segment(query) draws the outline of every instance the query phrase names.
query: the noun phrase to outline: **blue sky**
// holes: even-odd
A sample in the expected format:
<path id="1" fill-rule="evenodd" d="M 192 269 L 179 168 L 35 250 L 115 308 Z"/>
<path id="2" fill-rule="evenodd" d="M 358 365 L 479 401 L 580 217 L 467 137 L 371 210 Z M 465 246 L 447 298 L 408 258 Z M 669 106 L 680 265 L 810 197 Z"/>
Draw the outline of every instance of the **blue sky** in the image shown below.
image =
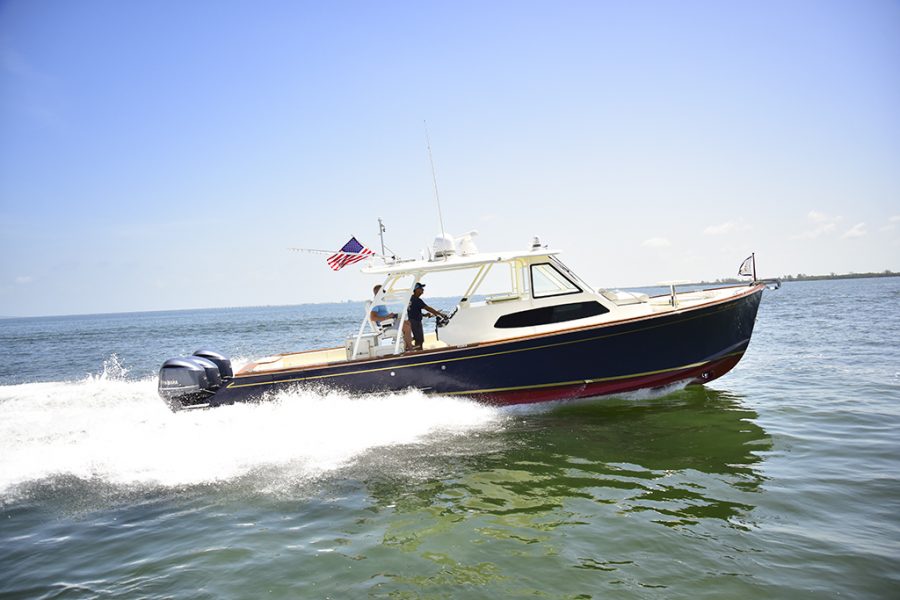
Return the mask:
<path id="1" fill-rule="evenodd" d="M 710 279 L 733 276 L 741 260 L 755 250 L 762 275 L 900 270 L 900 3 L 889 1 L 833 2 L 274 2 L 24 1 L 0 2 L 0 315 L 15 316 L 316 302 L 364 298 L 372 282 L 352 268 L 333 274 L 318 256 L 289 252 L 287 247 L 339 248 L 352 233 L 371 247 L 378 246 L 376 218 L 386 220 L 388 244 L 401 255 L 413 257 L 439 232 L 423 125 L 428 122 L 446 228 L 452 234 L 477 229 L 483 251 L 527 247 L 533 234 L 565 251 L 564 259 L 592 284 L 609 287 L 650 284 L 667 279 Z"/>

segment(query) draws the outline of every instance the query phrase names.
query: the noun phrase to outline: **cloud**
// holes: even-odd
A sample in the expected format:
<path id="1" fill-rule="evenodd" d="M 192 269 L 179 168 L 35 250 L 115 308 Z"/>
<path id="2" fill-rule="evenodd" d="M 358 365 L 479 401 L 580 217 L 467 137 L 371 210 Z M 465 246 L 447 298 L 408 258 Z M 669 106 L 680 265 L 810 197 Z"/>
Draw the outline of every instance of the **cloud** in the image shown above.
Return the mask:
<path id="1" fill-rule="evenodd" d="M 42 85 L 52 84 L 56 84 L 56 79 L 35 67 L 24 55 L 12 48 L 4 45 L 0 49 L 0 70 L 10 75 L 30 83 Z"/>
<path id="2" fill-rule="evenodd" d="M 704 235 L 716 236 L 725 235 L 735 232 L 749 230 L 751 227 L 740 222 L 730 221 L 716 225 L 707 226 L 703 231 Z"/>
<path id="3" fill-rule="evenodd" d="M 829 235 L 835 231 L 839 222 L 844 218 L 840 216 L 833 216 L 813 210 L 807 214 L 807 220 L 812 224 L 812 228 L 790 237 L 791 239 L 806 240 L 812 240 L 824 235 Z"/>
<path id="4" fill-rule="evenodd" d="M 32 283 L 34 281 L 34 277 L 30 276 L 17 276 L 15 279 L 15 283 L 18 285 L 24 285 Z"/>
<path id="5" fill-rule="evenodd" d="M 841 236 L 841 239 L 845 239 L 862 237 L 868 234 L 865 228 L 865 224 L 866 223 L 862 222 L 855 225 Z"/>
<path id="6" fill-rule="evenodd" d="M 642 244 L 643 247 L 654 248 L 665 248 L 671 246 L 671 242 L 666 238 L 655 237 L 645 240 Z"/>
<path id="7" fill-rule="evenodd" d="M 888 221 L 886 225 L 881 227 L 879 231 L 891 231 L 895 229 L 898 223 L 900 223 L 900 215 L 895 215 L 888 218 Z"/>
<path id="8" fill-rule="evenodd" d="M 734 222 L 730 221 L 723 224 L 709 226 L 705 228 L 703 233 L 706 235 L 711 235 L 715 236 L 720 235 L 725 235 L 733 231 L 736 226 Z"/>
<path id="9" fill-rule="evenodd" d="M 63 112 L 58 80 L 35 67 L 24 55 L 7 46 L 0 46 L 0 72 L 14 79 L 22 91 L 19 98 L 14 104 L 16 109 L 40 125 L 52 127 L 58 127 L 64 124 L 61 116 Z"/>
<path id="10" fill-rule="evenodd" d="M 25 78 L 33 78 L 35 71 L 19 53 L 7 47 L 0 48 L 0 68 L 8 74 Z"/>

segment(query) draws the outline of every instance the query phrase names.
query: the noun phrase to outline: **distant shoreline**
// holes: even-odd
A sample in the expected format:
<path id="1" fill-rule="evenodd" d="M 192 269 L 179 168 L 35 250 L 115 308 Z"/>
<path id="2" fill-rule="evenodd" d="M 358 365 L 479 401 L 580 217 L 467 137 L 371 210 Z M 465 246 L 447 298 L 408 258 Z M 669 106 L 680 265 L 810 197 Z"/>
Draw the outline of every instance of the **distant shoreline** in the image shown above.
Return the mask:
<path id="1" fill-rule="evenodd" d="M 367 300 L 348 300 L 341 301 L 300 303 L 296 304 L 217 307 L 173 309 L 161 309 L 134 311 L 42 315 L 19 316 L 9 315 L 0 315 L 0 320 L 97 316 L 107 316 L 164 312 L 182 312 L 212 310 L 239 310 L 251 308 L 278 308 L 311 305 L 321 305 L 363 302 Z M 767 280 L 778 279 L 783 282 L 849 279 L 900 277 L 900 273 L 887 270 L 879 273 L 860 273 L 817 275 L 798 274 L 794 275 L 785 275 L 779 278 L 764 278 Z M 700 281 L 687 283 L 684 285 L 707 285 L 740 284 L 748 283 L 748 279 L 727 278 L 710 281 Z M 643 289 L 659 287 L 665 287 L 658 285 L 649 286 L 634 286 L 621 289 Z"/>
<path id="2" fill-rule="evenodd" d="M 838 274 L 832 273 L 828 275 L 808 275 L 800 273 L 793 275 L 784 275 L 780 277 L 772 278 L 767 279 L 778 279 L 783 282 L 796 281 L 840 280 L 845 279 L 879 278 L 890 277 L 900 277 L 900 272 L 895 272 L 888 270 L 880 272 L 856 273 Z M 746 283 L 748 279 L 729 278 L 706 282 L 700 282 L 704 284 L 741 283 Z"/>

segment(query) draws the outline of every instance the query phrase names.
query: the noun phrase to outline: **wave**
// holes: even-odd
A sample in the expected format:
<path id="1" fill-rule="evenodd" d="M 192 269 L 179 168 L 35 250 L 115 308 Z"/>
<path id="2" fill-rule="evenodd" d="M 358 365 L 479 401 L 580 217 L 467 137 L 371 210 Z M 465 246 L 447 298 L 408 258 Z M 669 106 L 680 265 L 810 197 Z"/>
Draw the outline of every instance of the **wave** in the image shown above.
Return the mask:
<path id="1" fill-rule="evenodd" d="M 497 427 L 505 419 L 503 411 L 462 399 L 428 396 L 416 391 L 357 398 L 334 391 L 295 390 L 278 394 L 267 402 L 171 413 L 157 395 L 155 377 L 126 380 L 126 372 L 112 355 L 101 375 L 93 375 L 76 382 L 27 383 L 0 387 L 0 499 L 11 499 L 21 487 L 48 479 L 61 478 L 97 481 L 118 486 L 145 486 L 169 488 L 230 481 L 265 469 L 288 470 L 292 479 L 314 478 L 345 466 L 374 448 L 423 442 L 434 436 L 458 435 Z"/>
<path id="2" fill-rule="evenodd" d="M 293 482 L 314 479 L 350 465 L 375 448 L 407 446 L 418 443 L 431 443 L 447 451 L 446 437 L 499 429 L 510 418 L 595 402 L 591 399 L 497 408 L 458 398 L 427 396 L 415 390 L 360 398 L 332 390 L 299 389 L 278 393 L 265 402 L 172 413 L 157 395 L 155 374 L 134 379 L 115 353 L 103 362 L 103 371 L 76 381 L 30 383 L 0 386 L 0 501 L 14 499 L 28 486 L 48 481 L 78 481 L 132 488 L 170 488 L 228 482 L 265 472 L 266 487 L 277 487 L 277 479 Z M 619 401 L 631 402 L 657 399 L 685 387 L 683 382 L 665 388 L 617 395 Z M 233 362 L 238 369 L 249 359 L 238 357 Z"/>

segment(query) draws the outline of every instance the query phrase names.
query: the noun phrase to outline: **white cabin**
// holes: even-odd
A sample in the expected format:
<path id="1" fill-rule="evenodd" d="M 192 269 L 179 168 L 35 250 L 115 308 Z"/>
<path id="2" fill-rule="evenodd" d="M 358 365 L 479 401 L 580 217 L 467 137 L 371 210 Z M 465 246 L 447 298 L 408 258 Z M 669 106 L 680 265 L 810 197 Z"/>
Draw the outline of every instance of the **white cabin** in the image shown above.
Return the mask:
<path id="1" fill-rule="evenodd" d="M 674 310 L 722 295 L 719 291 L 676 293 L 673 284 L 669 295 L 651 298 L 647 295 L 594 289 L 580 278 L 558 258 L 559 251 L 550 250 L 535 239 L 531 249 L 518 252 L 478 253 L 469 234 L 455 243 L 448 235 L 437 238 L 431 259 L 367 264 L 362 273 L 384 276 L 381 292 L 366 306 L 366 316 L 357 335 L 347 340 L 347 360 L 403 353 L 401 330 L 406 317 L 405 309 L 416 283 L 426 283 L 429 275 L 451 271 L 469 271 L 471 275 L 469 286 L 462 295 L 448 323 L 438 329 L 436 339 L 426 341 L 425 350 L 451 346 L 460 346 L 535 335 L 633 318 Z M 401 318 L 385 334 L 367 319 L 370 306 L 388 304 Z M 505 289 L 500 294 L 484 285 L 488 281 L 506 281 Z"/>

